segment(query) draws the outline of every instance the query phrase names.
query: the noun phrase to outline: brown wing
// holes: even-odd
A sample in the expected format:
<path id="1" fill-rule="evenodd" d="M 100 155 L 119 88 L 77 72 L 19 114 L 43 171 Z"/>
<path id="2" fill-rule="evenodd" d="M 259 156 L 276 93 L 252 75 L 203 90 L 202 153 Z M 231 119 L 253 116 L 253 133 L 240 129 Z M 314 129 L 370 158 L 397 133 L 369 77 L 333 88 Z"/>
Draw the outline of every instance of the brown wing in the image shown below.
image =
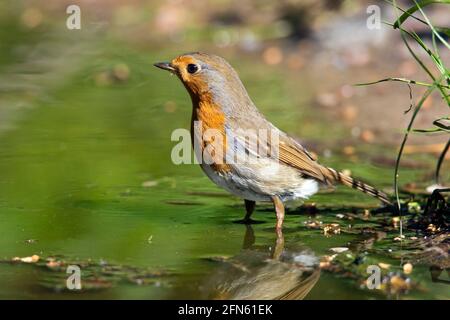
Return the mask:
<path id="1" fill-rule="evenodd" d="M 297 169 L 304 175 L 318 180 L 323 183 L 329 184 L 333 182 L 334 178 L 330 173 L 329 170 L 318 163 L 316 161 L 311 154 L 299 144 L 289 137 L 287 136 L 285 137 L 280 137 L 279 146 L 279 160 L 280 162 Z"/>
<path id="2" fill-rule="evenodd" d="M 234 131 L 233 137 L 238 139 L 243 147 L 244 145 L 246 152 L 256 154 L 262 152 L 265 154 L 269 154 L 273 147 L 278 145 L 278 158 L 279 162 L 298 169 L 301 174 L 317 180 L 325 184 L 332 184 L 336 180 L 332 173 L 327 168 L 320 165 L 312 155 L 297 142 L 286 134 L 278 129 L 265 119 L 261 114 L 257 113 L 257 117 L 236 117 L 229 119 L 229 124 L 230 128 L 239 128 Z M 246 134 L 256 141 L 259 149 L 256 151 L 256 145 L 250 146 L 245 143 L 245 137 L 239 133 L 239 130 L 244 130 L 248 128 L 251 129 Z M 268 131 L 268 140 L 262 141 L 258 131 L 255 131 L 255 127 L 259 129 L 264 129 Z M 274 129 L 277 134 L 277 141 L 271 141 L 270 135 Z"/>

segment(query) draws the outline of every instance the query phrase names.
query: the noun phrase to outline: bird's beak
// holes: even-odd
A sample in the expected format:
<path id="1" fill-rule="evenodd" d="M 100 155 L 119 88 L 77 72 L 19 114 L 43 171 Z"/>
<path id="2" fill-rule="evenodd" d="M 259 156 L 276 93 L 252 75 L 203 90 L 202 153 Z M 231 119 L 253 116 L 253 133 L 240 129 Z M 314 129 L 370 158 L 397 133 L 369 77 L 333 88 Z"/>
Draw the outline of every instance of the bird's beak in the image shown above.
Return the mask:
<path id="1" fill-rule="evenodd" d="M 157 62 L 159 63 L 154 63 L 154 66 L 164 70 L 171 71 L 169 72 L 175 73 L 176 69 L 170 64 L 172 63 L 166 62 Z"/>

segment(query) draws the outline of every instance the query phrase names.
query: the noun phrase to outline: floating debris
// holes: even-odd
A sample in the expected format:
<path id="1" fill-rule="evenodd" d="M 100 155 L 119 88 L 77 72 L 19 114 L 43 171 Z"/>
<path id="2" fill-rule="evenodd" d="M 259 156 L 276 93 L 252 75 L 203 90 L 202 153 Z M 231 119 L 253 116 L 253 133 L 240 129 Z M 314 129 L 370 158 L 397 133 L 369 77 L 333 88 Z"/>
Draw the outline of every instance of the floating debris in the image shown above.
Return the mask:
<path id="1" fill-rule="evenodd" d="M 335 234 L 340 234 L 341 229 L 339 224 L 337 223 L 330 223 L 332 224 L 328 224 L 324 225 L 323 229 L 324 235 L 328 236 L 331 235 Z"/>
<path id="2" fill-rule="evenodd" d="M 390 273 L 384 277 L 382 281 L 381 289 L 387 292 L 388 294 L 393 295 L 397 295 L 403 293 L 407 293 L 411 288 L 411 280 L 403 275 L 402 275 L 398 273 Z"/>
<path id="3" fill-rule="evenodd" d="M 319 229 L 322 225 L 322 221 L 314 220 L 308 220 L 310 221 L 305 221 L 304 223 L 308 228 Z"/>
<path id="4" fill-rule="evenodd" d="M 39 269 L 43 272 L 39 282 L 41 286 L 57 291 L 61 291 L 68 290 L 66 286 L 67 274 L 67 267 L 73 265 L 79 266 L 83 273 L 83 282 L 82 291 L 98 290 L 110 288 L 121 282 L 127 282 L 140 285 L 156 285 L 160 286 L 168 282 L 168 277 L 172 276 L 172 272 L 165 270 L 159 270 L 151 268 L 129 266 L 125 265 L 115 265 L 111 263 L 106 263 L 102 260 L 96 262 L 90 259 L 83 260 L 75 259 L 70 259 L 60 256 L 50 256 L 46 258 L 35 255 L 27 257 L 15 257 L 11 259 L 4 260 L 0 260 L 0 263 L 20 263 L 29 264 L 35 268 Z"/>
<path id="5" fill-rule="evenodd" d="M 20 258 L 21 257 L 15 257 L 11 260 L 14 262 L 34 263 L 38 262 L 40 259 L 41 258 L 37 255 L 32 255 L 32 256 Z"/>

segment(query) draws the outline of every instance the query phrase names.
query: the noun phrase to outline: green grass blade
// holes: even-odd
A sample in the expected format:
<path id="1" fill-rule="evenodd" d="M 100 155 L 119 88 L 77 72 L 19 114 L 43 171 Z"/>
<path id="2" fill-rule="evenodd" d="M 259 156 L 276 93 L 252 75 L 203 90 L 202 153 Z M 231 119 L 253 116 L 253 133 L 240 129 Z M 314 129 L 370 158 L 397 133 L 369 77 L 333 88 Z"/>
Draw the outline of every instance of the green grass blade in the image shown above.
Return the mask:
<path id="1" fill-rule="evenodd" d="M 450 147 L 450 139 L 449 139 L 446 145 L 441 153 L 437 163 L 435 174 L 435 178 L 436 184 L 439 184 L 439 178 L 441 166 Z"/>
<path id="2" fill-rule="evenodd" d="M 396 20 L 394 24 L 394 28 L 399 28 L 403 22 L 407 20 L 407 19 L 421 7 L 423 8 L 424 7 L 431 4 L 450 4 L 450 0 L 422 0 L 415 3 L 417 4 L 408 9 Z"/>
<path id="3" fill-rule="evenodd" d="M 433 25 L 430 21 L 427 16 L 422 9 L 422 8 L 418 3 L 416 0 L 414 0 L 418 9 L 421 13 L 428 25 L 432 31 L 441 42 L 449 49 L 450 49 L 450 45 L 446 42 L 436 30 Z M 447 2 L 450 4 L 450 1 Z"/>

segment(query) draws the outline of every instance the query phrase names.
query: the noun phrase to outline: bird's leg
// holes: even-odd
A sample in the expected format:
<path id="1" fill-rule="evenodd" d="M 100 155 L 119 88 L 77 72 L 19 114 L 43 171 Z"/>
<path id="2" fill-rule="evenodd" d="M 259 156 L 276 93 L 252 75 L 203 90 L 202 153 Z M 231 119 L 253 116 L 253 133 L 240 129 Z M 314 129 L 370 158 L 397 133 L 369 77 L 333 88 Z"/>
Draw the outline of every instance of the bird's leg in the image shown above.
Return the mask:
<path id="1" fill-rule="evenodd" d="M 244 201 L 245 203 L 246 214 L 244 218 L 244 221 L 246 221 L 250 222 L 251 220 L 251 218 L 250 218 L 255 208 L 255 201 L 245 199 Z"/>
<path id="2" fill-rule="evenodd" d="M 281 200 L 278 196 L 273 196 L 272 199 L 275 208 L 276 214 L 276 220 L 277 218 L 276 225 L 276 229 L 277 233 L 281 232 L 284 219 L 285 211 L 284 205 L 283 204 Z"/>
<path id="3" fill-rule="evenodd" d="M 258 223 L 250 218 L 255 208 L 255 201 L 245 199 L 245 204 L 246 214 L 244 218 L 240 220 L 235 221 L 235 223 L 249 224 L 256 223 Z"/>
<path id="4" fill-rule="evenodd" d="M 285 211 L 285 209 L 283 203 L 279 197 L 277 196 L 273 196 L 272 199 L 275 208 L 277 221 L 276 224 L 276 230 L 277 238 L 273 253 L 272 254 L 272 258 L 276 260 L 278 260 L 280 257 L 284 249 L 284 237 L 282 231 L 282 227 L 284 219 Z"/>

